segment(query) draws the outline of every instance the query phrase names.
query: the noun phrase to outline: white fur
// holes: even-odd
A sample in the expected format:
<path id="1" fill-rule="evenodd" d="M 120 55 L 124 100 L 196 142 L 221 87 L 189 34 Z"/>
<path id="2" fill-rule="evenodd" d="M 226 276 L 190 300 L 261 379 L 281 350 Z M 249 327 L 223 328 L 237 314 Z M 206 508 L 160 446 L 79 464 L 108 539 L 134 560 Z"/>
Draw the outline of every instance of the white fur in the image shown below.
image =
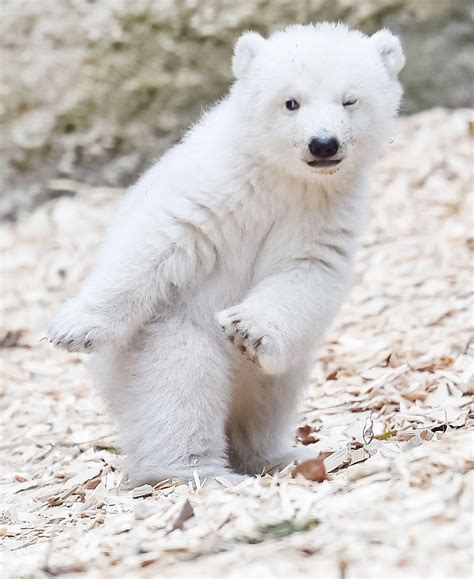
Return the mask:
<path id="1" fill-rule="evenodd" d="M 255 472 L 308 455 L 308 449 L 293 449 L 292 432 L 298 399 L 307 380 L 314 348 L 333 318 L 350 287 L 355 242 L 366 218 L 366 176 L 391 132 L 402 92 L 396 77 L 404 58 L 398 41 L 386 30 L 371 38 L 340 25 L 322 24 L 313 26 L 293 26 L 266 39 L 248 32 L 237 43 L 233 64 L 237 79 L 227 97 L 210 110 L 179 144 L 171 149 L 133 186 L 105 240 L 96 267 L 76 298 L 66 304 L 52 323 L 49 340 L 71 351 L 92 351 L 96 376 L 118 421 L 122 445 L 128 457 L 128 473 L 134 482 L 151 482 L 170 477 L 190 478 L 196 469 L 202 477 Z M 322 169 L 310 168 L 308 143 L 313 136 L 336 135 L 340 142 L 340 166 Z M 284 107 L 286 99 L 297 99 L 301 108 L 291 112 Z M 358 102 L 346 108 L 341 104 L 349 98 Z"/>

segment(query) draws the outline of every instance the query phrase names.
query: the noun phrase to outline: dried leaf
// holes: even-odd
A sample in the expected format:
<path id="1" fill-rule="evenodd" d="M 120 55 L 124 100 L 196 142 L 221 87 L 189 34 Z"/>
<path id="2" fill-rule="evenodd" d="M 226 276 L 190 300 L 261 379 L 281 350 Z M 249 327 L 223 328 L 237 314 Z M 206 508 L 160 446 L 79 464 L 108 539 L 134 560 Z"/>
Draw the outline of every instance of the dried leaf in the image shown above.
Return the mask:
<path id="1" fill-rule="evenodd" d="M 84 485 L 86 489 L 95 489 L 100 484 L 101 480 L 99 477 L 88 480 Z"/>
<path id="2" fill-rule="evenodd" d="M 291 472 L 291 476 L 294 478 L 300 475 L 309 480 L 316 482 L 321 482 L 327 479 L 327 475 L 323 459 L 316 458 L 298 464 Z"/>
<path id="3" fill-rule="evenodd" d="M 311 433 L 311 427 L 308 425 L 304 425 L 298 429 L 298 438 L 301 442 L 304 445 L 308 445 L 317 442 L 317 438 L 313 435 Z"/>

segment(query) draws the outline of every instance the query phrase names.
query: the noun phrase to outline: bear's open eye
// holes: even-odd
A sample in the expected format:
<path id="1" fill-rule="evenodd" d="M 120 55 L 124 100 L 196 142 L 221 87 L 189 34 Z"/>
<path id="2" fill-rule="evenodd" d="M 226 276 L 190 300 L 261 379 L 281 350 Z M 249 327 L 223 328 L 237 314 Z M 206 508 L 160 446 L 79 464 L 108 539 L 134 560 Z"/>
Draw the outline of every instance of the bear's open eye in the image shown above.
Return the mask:
<path id="1" fill-rule="evenodd" d="M 299 109 L 300 105 L 295 99 L 290 99 L 285 102 L 285 106 L 287 110 L 292 111 Z"/>
<path id="2" fill-rule="evenodd" d="M 345 99 L 344 98 L 343 105 L 345 107 L 349 107 L 354 105 L 358 102 L 356 98 L 354 97 L 349 97 Z"/>

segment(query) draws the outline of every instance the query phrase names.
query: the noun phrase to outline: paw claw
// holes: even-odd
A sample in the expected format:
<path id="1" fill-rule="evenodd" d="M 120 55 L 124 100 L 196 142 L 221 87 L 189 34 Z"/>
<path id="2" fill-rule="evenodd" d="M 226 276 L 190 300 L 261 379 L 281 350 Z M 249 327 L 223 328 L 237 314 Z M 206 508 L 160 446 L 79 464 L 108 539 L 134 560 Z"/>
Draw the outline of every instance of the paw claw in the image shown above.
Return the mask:
<path id="1" fill-rule="evenodd" d="M 218 321 L 225 334 L 227 339 L 249 362 L 262 369 L 263 372 L 270 374 L 281 374 L 286 368 L 286 363 L 281 354 L 282 349 L 281 338 L 278 334 L 278 330 L 272 326 L 271 327 L 263 320 L 256 319 L 251 311 L 246 312 L 243 308 L 238 313 L 234 309 L 221 311 L 217 316 Z"/>
<path id="2" fill-rule="evenodd" d="M 55 318 L 51 326 L 48 338 L 50 343 L 56 346 L 72 352 L 89 352 L 94 349 L 95 345 L 104 341 L 106 337 L 106 330 L 105 321 L 99 316 L 91 314 L 81 306 L 72 302 L 68 302 Z"/>

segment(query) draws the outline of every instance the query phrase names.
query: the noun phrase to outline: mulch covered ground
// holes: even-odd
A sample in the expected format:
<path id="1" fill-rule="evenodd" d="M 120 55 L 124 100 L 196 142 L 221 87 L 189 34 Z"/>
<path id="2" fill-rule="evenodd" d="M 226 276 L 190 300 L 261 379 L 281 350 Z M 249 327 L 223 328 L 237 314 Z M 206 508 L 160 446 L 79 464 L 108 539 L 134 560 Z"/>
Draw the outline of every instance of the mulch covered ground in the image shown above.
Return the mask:
<path id="1" fill-rule="evenodd" d="M 328 479 L 320 483 L 291 477 L 288 469 L 279 475 L 251 479 L 233 488 L 223 480 L 213 489 L 198 479 L 190 486 L 167 480 L 156 487 L 128 488 L 114 430 L 91 387 L 84 356 L 60 352 L 42 340 L 49 317 L 63 298 L 72 295 L 92 263 L 96 248 L 116 206 L 117 192 L 64 181 L 51 182 L 51 189 L 69 192 L 13 223 L 1 225 L 2 269 L 2 405 L 3 414 L 0 536 L 3 577 L 100 576 L 127 578 L 144 577 L 469 577 L 472 571 L 473 441 L 472 387 L 474 371 L 472 279 L 473 217 L 473 122 L 469 112 L 435 110 L 401 120 L 399 133 L 378 166 L 373 183 L 373 216 L 359 255 L 356 285 L 321 349 L 301 418 L 299 438 L 323 451 Z"/>

